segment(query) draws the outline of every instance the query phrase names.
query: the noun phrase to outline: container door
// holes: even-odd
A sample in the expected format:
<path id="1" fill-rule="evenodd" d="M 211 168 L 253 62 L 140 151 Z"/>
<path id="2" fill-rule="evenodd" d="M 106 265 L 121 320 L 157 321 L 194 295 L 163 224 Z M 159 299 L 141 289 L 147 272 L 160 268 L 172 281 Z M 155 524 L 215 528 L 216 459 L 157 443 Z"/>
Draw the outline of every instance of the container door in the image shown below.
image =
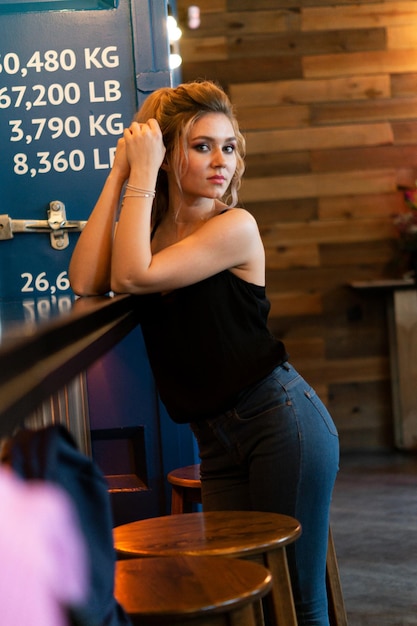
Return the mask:
<path id="1" fill-rule="evenodd" d="M 167 1 L 161 0 L 0 0 L 0 141 L 2 160 L 0 171 L 0 313 L 6 316 L 10 302 L 22 301 L 22 317 L 31 316 L 36 319 L 71 306 L 73 297 L 68 280 L 68 264 L 79 232 L 88 218 L 113 161 L 117 140 L 143 99 L 156 88 L 170 84 L 166 27 Z M 165 506 L 164 474 L 173 463 L 184 462 L 189 458 L 180 452 L 182 437 L 178 430 L 170 439 L 170 450 L 162 443 L 168 439 L 160 430 L 173 428 L 159 407 L 139 328 L 128 338 L 87 373 L 88 417 L 92 432 L 92 452 L 111 479 L 114 494 L 136 493 L 134 518 L 161 513 Z"/>

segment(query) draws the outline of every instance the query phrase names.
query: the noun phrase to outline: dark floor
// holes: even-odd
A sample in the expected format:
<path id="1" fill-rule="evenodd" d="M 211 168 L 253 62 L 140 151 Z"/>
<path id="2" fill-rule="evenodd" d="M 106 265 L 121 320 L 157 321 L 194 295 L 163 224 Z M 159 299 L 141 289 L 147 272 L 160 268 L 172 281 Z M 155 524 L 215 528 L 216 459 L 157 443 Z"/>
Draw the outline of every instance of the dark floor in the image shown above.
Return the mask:
<path id="1" fill-rule="evenodd" d="M 334 493 L 331 521 L 348 617 L 349 626 L 417 626 L 417 453 L 381 453 L 355 454 L 342 454 L 339 474 Z"/>

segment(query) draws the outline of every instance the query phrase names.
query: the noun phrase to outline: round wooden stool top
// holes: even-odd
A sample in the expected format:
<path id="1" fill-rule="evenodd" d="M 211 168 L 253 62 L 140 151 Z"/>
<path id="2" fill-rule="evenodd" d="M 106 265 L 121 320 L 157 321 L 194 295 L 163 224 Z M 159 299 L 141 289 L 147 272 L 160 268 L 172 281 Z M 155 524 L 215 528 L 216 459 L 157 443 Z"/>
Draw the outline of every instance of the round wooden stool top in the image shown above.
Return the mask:
<path id="1" fill-rule="evenodd" d="M 187 488 L 196 489 L 201 488 L 200 473 L 200 464 L 195 464 L 175 469 L 168 473 L 167 478 L 168 482 L 175 485 Z"/>
<path id="2" fill-rule="evenodd" d="M 200 615 L 216 613 L 228 613 L 246 604 L 252 603 L 264 596 L 271 588 L 271 575 L 266 568 L 255 563 L 226 558 L 212 557 L 201 557 L 180 555 L 175 557 L 158 557 L 146 559 L 134 559 L 124 560 L 116 562 L 115 581 L 115 597 L 131 617 L 136 616 L 141 619 L 154 617 L 156 623 L 182 622 Z"/>
<path id="3" fill-rule="evenodd" d="M 272 513 L 249 511 L 214 511 L 172 515 L 136 521 L 114 528 L 114 545 L 119 554 L 128 557 L 170 556 L 180 554 L 214 556 L 236 556 L 244 557 L 279 548 L 293 542 L 301 534 L 301 527 L 298 521 L 288 516 Z"/>

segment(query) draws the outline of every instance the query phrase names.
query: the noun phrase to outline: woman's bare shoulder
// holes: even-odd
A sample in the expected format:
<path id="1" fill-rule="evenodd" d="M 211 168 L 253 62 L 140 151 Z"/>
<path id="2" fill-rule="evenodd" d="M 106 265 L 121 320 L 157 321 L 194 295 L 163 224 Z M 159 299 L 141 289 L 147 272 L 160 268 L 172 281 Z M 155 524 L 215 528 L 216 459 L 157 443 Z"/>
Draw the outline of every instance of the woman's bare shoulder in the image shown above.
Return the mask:
<path id="1" fill-rule="evenodd" d="M 225 207 L 224 209 L 220 210 L 216 217 L 221 217 L 236 221 L 246 222 L 250 224 L 257 224 L 255 217 L 246 209 L 239 207 L 235 207 L 231 208 Z"/>

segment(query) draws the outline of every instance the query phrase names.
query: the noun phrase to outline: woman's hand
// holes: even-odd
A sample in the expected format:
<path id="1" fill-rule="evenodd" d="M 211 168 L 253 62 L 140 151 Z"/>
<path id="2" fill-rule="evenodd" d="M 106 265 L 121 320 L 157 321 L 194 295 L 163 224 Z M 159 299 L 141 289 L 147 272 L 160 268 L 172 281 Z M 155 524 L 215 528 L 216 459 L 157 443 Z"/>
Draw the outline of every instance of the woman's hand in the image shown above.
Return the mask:
<path id="1" fill-rule="evenodd" d="M 141 123 L 133 122 L 129 128 L 124 130 L 124 138 L 126 149 L 127 160 L 130 166 L 131 176 L 137 174 L 142 179 L 147 180 L 150 176 L 156 183 L 156 177 L 164 159 L 166 150 L 163 142 L 162 133 L 158 123 L 155 119 L 151 119 L 146 123 Z"/>

